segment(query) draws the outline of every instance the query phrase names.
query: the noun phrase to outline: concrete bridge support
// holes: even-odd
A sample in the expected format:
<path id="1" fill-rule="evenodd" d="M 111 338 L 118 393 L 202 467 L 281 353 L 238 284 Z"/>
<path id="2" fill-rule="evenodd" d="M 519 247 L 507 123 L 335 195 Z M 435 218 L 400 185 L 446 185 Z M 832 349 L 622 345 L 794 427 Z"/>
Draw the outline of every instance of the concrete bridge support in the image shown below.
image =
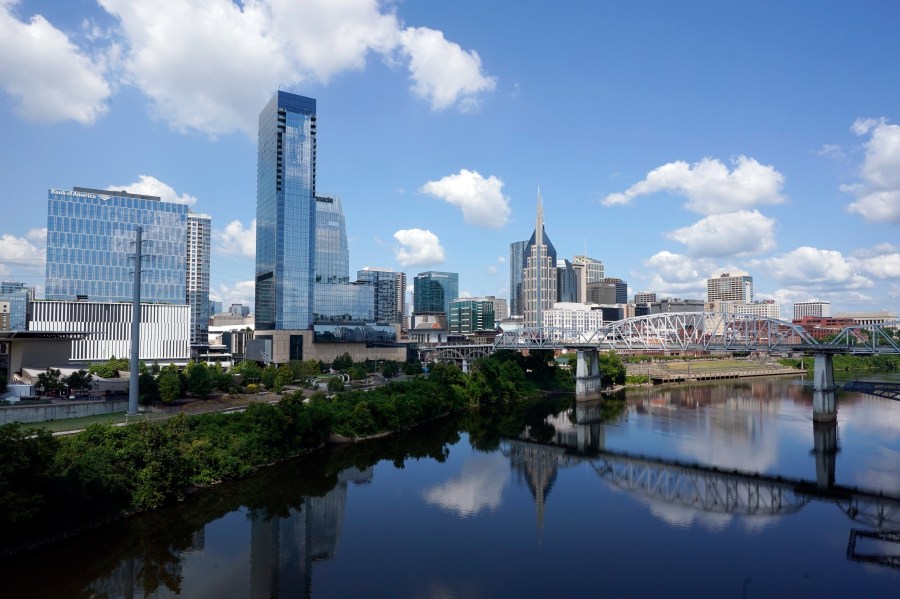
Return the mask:
<path id="1" fill-rule="evenodd" d="M 599 354 L 597 350 L 578 350 L 577 354 L 576 371 L 576 401 L 585 401 L 599 398 L 601 389 L 601 377 L 599 367 Z"/>
<path id="2" fill-rule="evenodd" d="M 835 398 L 835 390 L 833 368 L 833 355 L 824 353 L 814 354 L 813 418 L 817 422 L 827 422 L 836 420 L 837 412 Z"/>

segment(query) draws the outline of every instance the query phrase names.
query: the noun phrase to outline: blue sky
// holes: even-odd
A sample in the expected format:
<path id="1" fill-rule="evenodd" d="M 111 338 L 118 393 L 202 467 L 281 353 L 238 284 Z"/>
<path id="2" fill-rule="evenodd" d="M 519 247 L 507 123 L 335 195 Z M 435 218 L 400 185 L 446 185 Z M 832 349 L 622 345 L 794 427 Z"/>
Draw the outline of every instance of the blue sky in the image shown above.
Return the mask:
<path id="1" fill-rule="evenodd" d="M 561 258 L 584 252 L 605 262 L 607 275 L 627 279 L 630 293 L 646 289 L 664 296 L 703 298 L 709 275 L 738 268 L 753 274 L 757 298 L 775 298 L 788 318 L 792 301 L 829 299 L 835 311 L 900 310 L 900 30 L 900 4 L 889 2 L 757 2 L 378 2 L 367 0 L 186 0 L 174 4 L 144 0 L 0 1 L 0 277 L 42 286 L 47 188 L 114 187 L 182 202 L 213 217 L 212 298 L 252 304 L 257 116 L 277 87 L 318 99 L 318 191 L 342 196 L 350 239 L 351 275 L 364 266 L 388 267 L 414 274 L 430 269 L 459 272 L 461 294 L 508 296 L 508 244 L 531 236 L 540 185 L 547 231 Z"/>

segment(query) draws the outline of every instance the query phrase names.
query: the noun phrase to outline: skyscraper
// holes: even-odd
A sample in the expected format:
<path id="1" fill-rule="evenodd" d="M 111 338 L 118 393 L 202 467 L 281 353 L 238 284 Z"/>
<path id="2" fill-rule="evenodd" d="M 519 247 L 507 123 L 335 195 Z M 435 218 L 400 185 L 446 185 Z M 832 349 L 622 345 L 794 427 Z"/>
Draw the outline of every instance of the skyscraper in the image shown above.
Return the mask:
<path id="1" fill-rule="evenodd" d="M 210 252 L 211 220 L 210 216 L 204 214 L 188 213 L 186 247 L 187 252 L 186 269 L 186 301 L 191 307 L 191 322 L 190 341 L 192 345 L 208 344 L 208 321 L 210 273 Z"/>
<path id="2" fill-rule="evenodd" d="M 261 112 L 259 119 L 257 182 L 257 225 L 255 295 L 257 330 L 291 330 L 308 329 L 313 322 L 316 225 L 315 187 L 316 183 L 316 103 L 314 99 L 278 90 Z"/>
<path id="3" fill-rule="evenodd" d="M 415 314 L 428 313 L 438 313 L 449 314 L 450 302 L 458 297 L 458 273 L 427 271 L 416 275 L 414 287 L 414 310 Z"/>
<path id="4" fill-rule="evenodd" d="M 522 290 L 523 272 L 525 264 L 525 253 L 528 242 L 528 240 L 514 242 L 510 244 L 510 252 L 509 267 L 510 271 L 509 310 L 511 315 L 523 315 Z"/>
<path id="5" fill-rule="evenodd" d="M 592 283 L 604 278 L 604 265 L 602 261 L 591 258 L 585 255 L 577 255 L 573 257 L 573 267 L 577 274 L 577 301 L 583 303 L 587 303 L 587 287 L 588 283 Z"/>
<path id="6" fill-rule="evenodd" d="M 389 269 L 383 269 L 366 267 L 357 273 L 357 280 L 372 285 L 374 289 L 374 310 L 376 322 L 397 323 L 401 324 L 401 330 L 408 328 L 405 323 L 405 309 L 406 275 L 402 272 L 395 272 Z"/>
<path id="7" fill-rule="evenodd" d="M 725 302 L 734 302 L 749 303 L 753 301 L 753 278 L 747 272 L 736 271 L 731 273 L 726 272 L 714 277 L 710 277 L 707 281 L 707 303 L 710 310 L 717 311 L 723 308 Z"/>
<path id="8" fill-rule="evenodd" d="M 526 247 L 525 255 L 526 259 L 523 275 L 523 299 L 524 327 L 542 327 L 542 311 L 552 308 L 557 296 L 557 278 L 556 267 L 557 253 L 552 243 L 544 230 L 542 203 L 539 193 L 538 198 L 537 218 L 535 230 Z"/>

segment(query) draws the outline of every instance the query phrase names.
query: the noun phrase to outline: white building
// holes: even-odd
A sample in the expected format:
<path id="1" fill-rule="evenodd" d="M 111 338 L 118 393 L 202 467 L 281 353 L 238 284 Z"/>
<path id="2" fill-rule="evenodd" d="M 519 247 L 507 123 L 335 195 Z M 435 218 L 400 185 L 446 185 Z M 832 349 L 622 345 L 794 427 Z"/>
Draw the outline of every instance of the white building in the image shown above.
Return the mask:
<path id="1" fill-rule="evenodd" d="M 812 301 L 798 302 L 794 303 L 793 308 L 793 319 L 798 320 L 807 316 L 818 317 L 831 317 L 831 302 L 823 301 L 810 300 Z"/>
<path id="2" fill-rule="evenodd" d="M 898 318 L 897 314 L 887 311 L 882 311 L 878 312 L 847 312 L 835 314 L 835 318 L 847 319 L 851 319 L 858 325 L 875 325 L 884 324 L 890 322 L 896 322 Z"/>
<path id="3" fill-rule="evenodd" d="M 753 302 L 753 278 L 747 272 L 736 271 L 734 272 L 725 272 L 707 279 L 707 300 L 708 308 L 712 311 L 720 311 L 724 302 L 732 302 L 748 303 Z"/>
<path id="4" fill-rule="evenodd" d="M 187 216 L 186 258 L 186 303 L 191 306 L 191 321 L 190 340 L 191 344 L 206 344 L 208 331 L 208 315 L 210 272 L 210 253 L 211 219 L 210 215 L 189 212 Z"/>
<path id="5" fill-rule="evenodd" d="M 765 301 L 753 302 L 746 303 L 740 302 L 725 302 L 722 306 L 724 312 L 729 313 L 751 315 L 776 319 L 781 319 L 780 306 L 770 299 Z"/>
<path id="6" fill-rule="evenodd" d="M 589 257 L 585 255 L 575 255 L 572 261 L 572 265 L 576 272 L 577 280 L 578 303 L 587 303 L 587 284 L 599 281 L 605 278 L 603 262 Z"/>
<path id="7" fill-rule="evenodd" d="M 555 340 L 578 340 L 587 338 L 603 325 L 603 313 L 598 306 L 580 303 L 559 302 L 554 304 L 554 308 L 544 311 L 544 327 Z"/>
<path id="8" fill-rule="evenodd" d="M 29 331 L 90 333 L 84 339 L 73 340 L 70 360 L 75 363 L 105 361 L 114 355 L 118 358 L 131 356 L 132 303 L 45 300 L 32 303 L 32 317 L 29 323 Z M 190 357 L 190 329 L 191 307 L 186 304 L 141 304 L 140 340 L 139 357 L 146 362 L 158 362 L 165 365 L 170 362 L 185 363 Z"/>

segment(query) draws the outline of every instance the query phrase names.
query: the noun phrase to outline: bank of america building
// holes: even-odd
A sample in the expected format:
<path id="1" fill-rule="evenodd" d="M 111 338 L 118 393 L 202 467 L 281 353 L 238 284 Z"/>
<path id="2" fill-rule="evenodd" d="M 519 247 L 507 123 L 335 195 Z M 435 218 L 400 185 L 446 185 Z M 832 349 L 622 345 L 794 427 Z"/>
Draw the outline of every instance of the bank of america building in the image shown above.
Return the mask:
<path id="1" fill-rule="evenodd" d="M 206 344 L 207 321 L 203 316 L 208 306 L 210 217 L 190 212 L 185 205 L 166 202 L 155 196 L 76 187 L 71 190 L 50 189 L 48 195 L 47 246 L 45 301 L 35 302 L 29 329 L 40 331 L 62 331 L 91 333 L 82 340 L 73 342 L 72 360 L 78 362 L 101 361 L 112 356 L 123 357 L 130 354 L 135 243 L 136 227 L 142 227 L 141 345 L 140 358 L 147 361 L 183 361 L 189 358 L 191 344 Z"/>

